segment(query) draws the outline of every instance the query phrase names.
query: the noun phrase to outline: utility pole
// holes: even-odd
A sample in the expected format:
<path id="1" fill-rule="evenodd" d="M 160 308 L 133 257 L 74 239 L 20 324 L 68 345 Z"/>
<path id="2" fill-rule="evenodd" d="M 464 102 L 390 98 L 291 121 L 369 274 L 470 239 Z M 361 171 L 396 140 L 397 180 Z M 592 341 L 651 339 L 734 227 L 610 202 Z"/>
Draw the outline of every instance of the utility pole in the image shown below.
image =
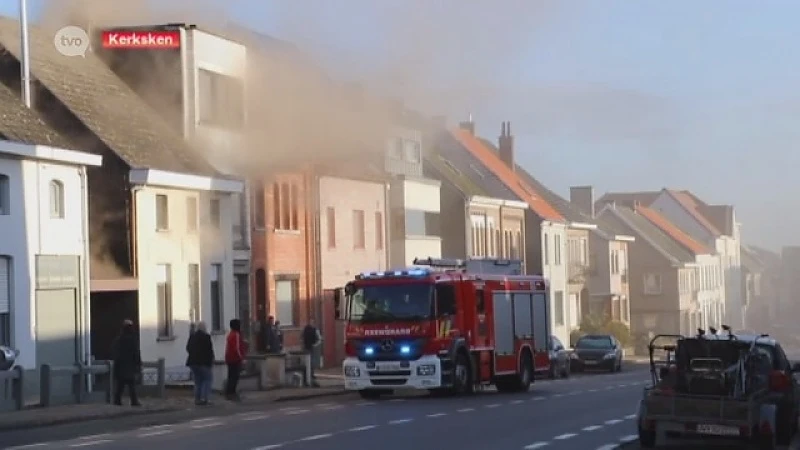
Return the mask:
<path id="1" fill-rule="evenodd" d="M 22 100 L 26 107 L 31 108 L 31 91 L 30 68 L 30 54 L 28 28 L 27 5 L 27 0 L 19 0 L 20 12 L 21 48 L 21 82 Z"/>

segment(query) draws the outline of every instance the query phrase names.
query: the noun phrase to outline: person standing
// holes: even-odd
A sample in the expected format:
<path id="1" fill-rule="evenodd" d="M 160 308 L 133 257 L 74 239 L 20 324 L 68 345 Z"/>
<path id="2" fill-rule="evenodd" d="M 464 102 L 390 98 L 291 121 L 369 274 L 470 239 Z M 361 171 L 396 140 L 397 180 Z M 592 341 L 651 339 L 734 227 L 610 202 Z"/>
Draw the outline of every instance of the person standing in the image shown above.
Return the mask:
<path id="1" fill-rule="evenodd" d="M 123 323 L 120 333 L 115 339 L 112 345 L 113 375 L 115 384 L 114 399 L 114 404 L 122 406 L 122 397 L 125 387 L 128 387 L 131 402 L 131 406 L 141 406 L 136 391 L 135 385 L 138 375 L 141 373 L 142 363 L 138 340 L 135 331 L 133 322 L 127 318 Z"/>
<path id="2" fill-rule="evenodd" d="M 310 319 L 304 329 L 302 334 L 303 340 L 303 348 L 310 356 L 310 383 L 314 388 L 319 386 L 316 379 L 315 370 L 319 362 L 319 346 L 321 343 L 321 337 L 319 331 L 315 326 L 313 319 Z"/>
<path id="3" fill-rule="evenodd" d="M 198 322 L 186 345 L 187 357 L 186 365 L 190 368 L 194 379 L 194 392 L 196 405 L 208 405 L 213 381 L 213 374 L 214 352 L 211 337 L 208 333 L 204 322 Z"/>
<path id="4" fill-rule="evenodd" d="M 225 360 L 227 367 L 227 381 L 225 389 L 225 395 L 228 400 L 237 401 L 240 399 L 237 393 L 238 382 L 240 377 L 247 349 L 247 345 L 243 340 L 241 336 L 241 323 L 239 319 L 232 319 L 229 323 L 230 331 L 226 339 Z"/>

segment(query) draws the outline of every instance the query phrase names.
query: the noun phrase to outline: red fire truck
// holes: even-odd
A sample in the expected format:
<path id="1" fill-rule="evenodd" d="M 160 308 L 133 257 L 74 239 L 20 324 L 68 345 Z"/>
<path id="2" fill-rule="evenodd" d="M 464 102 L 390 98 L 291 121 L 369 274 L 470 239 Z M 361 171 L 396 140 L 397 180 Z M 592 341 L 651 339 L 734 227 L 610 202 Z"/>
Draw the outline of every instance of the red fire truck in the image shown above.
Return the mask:
<path id="1" fill-rule="evenodd" d="M 418 259 L 406 270 L 361 273 L 334 296 L 336 319 L 345 321 L 345 358 L 343 365 L 346 389 L 359 391 L 363 398 L 376 398 L 399 389 L 424 389 L 461 394 L 471 392 L 477 387 L 494 384 L 500 392 L 527 391 L 536 372 L 549 370 L 550 360 L 547 345 L 550 336 L 547 285 L 544 277 L 523 275 L 521 261 L 476 259 L 470 260 Z"/>

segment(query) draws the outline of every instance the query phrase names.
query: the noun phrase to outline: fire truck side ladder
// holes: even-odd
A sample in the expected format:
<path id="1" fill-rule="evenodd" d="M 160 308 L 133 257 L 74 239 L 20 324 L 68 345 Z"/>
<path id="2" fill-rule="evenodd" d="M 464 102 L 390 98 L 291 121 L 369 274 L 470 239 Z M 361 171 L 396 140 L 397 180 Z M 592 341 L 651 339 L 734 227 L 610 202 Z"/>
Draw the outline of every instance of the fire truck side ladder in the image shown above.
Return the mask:
<path id="1" fill-rule="evenodd" d="M 462 270 L 466 273 L 501 275 L 511 276 L 512 275 L 522 275 L 522 261 L 511 259 L 486 259 L 474 258 L 468 259 L 436 258 L 428 257 L 426 258 L 415 258 L 413 262 L 413 266 L 425 266 L 443 271 L 450 270 Z"/>

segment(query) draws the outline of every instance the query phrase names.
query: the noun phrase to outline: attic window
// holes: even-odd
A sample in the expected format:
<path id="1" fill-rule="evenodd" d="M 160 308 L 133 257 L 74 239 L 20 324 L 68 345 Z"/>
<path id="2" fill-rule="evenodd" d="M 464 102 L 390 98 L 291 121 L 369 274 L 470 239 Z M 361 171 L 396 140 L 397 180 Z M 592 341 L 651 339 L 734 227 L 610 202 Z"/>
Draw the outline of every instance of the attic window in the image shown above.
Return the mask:
<path id="1" fill-rule="evenodd" d="M 483 173 L 473 164 L 470 164 L 470 168 L 481 178 L 483 178 L 485 177 Z"/>
<path id="2" fill-rule="evenodd" d="M 454 164 L 447 159 L 441 156 L 439 156 L 440 160 L 446 165 L 456 174 L 460 176 L 462 175 L 461 171 L 453 165 Z"/>

